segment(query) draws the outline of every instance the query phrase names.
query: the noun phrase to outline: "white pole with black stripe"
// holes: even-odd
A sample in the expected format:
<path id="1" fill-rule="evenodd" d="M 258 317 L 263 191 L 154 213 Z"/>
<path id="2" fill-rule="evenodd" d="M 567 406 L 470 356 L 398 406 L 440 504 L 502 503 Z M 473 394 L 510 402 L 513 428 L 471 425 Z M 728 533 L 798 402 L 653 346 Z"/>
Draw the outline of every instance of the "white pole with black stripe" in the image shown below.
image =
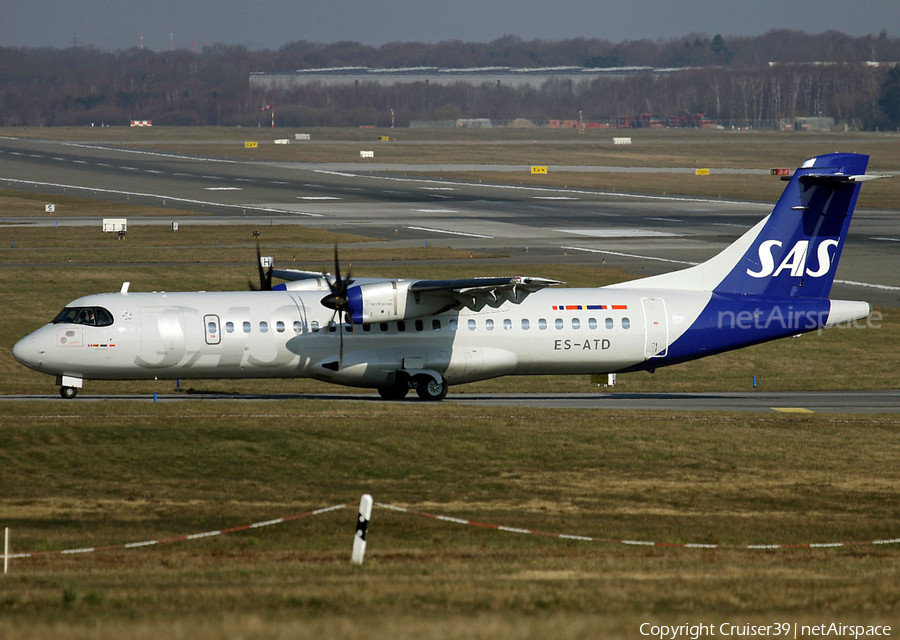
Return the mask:
<path id="1" fill-rule="evenodd" d="M 367 530 L 371 515 L 373 503 L 372 495 L 366 494 L 361 498 L 351 560 L 353 564 L 359 565 L 363 564 L 366 545 Z"/>

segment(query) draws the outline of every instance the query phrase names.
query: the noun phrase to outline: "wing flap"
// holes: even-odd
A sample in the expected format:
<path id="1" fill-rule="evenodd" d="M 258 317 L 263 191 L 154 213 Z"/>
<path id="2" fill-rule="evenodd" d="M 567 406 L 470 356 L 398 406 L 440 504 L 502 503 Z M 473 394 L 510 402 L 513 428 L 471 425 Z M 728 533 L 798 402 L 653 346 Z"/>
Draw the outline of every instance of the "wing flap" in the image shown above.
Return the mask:
<path id="1" fill-rule="evenodd" d="M 444 280 L 421 280 L 410 284 L 409 291 L 417 295 L 432 297 L 437 296 L 447 298 L 448 304 L 452 302 L 476 311 L 488 306 L 495 308 L 507 302 L 517 304 L 523 301 L 530 294 L 547 287 L 564 284 L 560 281 L 534 277 L 512 276 L 510 277 L 490 277 Z"/>

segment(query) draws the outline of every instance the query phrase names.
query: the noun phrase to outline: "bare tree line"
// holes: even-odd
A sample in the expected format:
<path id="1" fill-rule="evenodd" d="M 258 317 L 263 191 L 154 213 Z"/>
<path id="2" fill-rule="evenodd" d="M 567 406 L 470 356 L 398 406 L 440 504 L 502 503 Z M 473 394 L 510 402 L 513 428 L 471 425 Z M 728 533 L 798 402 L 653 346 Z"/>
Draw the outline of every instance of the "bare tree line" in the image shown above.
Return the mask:
<path id="1" fill-rule="evenodd" d="M 0 48 L 0 124 L 7 126 L 70 126 L 96 124 L 122 125 L 133 119 L 150 119 L 160 125 L 255 125 L 265 119 L 259 108 L 274 102 L 279 126 L 389 125 L 392 109 L 398 127 L 418 119 L 490 118 L 494 120 L 576 118 L 581 111 L 585 120 L 612 121 L 621 116 L 651 113 L 664 117 L 703 113 L 710 119 L 736 126 L 754 126 L 803 116 L 827 116 L 859 129 L 900 127 L 900 72 L 893 72 L 891 64 L 900 61 L 900 39 L 881 34 L 856 39 L 834 31 L 816 35 L 777 30 L 761 36 L 730 39 L 694 34 L 675 40 L 614 43 L 601 40 L 524 41 L 511 35 L 489 43 L 394 43 L 373 48 L 356 43 L 320 44 L 296 41 L 275 51 L 252 51 L 240 46 L 215 45 L 196 53 L 184 50 L 162 52 L 134 49 L 111 52 L 91 48 L 45 49 Z M 579 82 L 550 81 L 541 86 L 512 87 L 491 85 L 410 83 L 387 86 L 370 83 L 338 86 L 306 85 L 298 89 L 263 92 L 250 89 L 249 72 L 342 66 L 397 67 L 557 66 L 561 65 L 596 67 L 641 66 L 677 70 Z"/>

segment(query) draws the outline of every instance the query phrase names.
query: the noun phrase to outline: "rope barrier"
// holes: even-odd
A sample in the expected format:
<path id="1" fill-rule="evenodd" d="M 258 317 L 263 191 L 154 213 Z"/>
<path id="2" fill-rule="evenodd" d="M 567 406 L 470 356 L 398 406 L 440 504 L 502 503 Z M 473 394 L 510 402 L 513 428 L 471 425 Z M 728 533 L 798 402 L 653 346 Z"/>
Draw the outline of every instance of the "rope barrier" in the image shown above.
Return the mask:
<path id="1" fill-rule="evenodd" d="M 584 542 L 634 546 L 693 549 L 771 550 L 786 549 L 817 549 L 900 544 L 900 538 L 843 542 L 776 544 L 743 544 L 681 543 L 608 538 L 548 532 L 488 523 L 420 511 L 386 503 L 374 502 L 376 506 L 399 513 L 407 514 L 444 522 L 510 533 Z M 244 531 L 262 528 L 329 513 L 355 506 L 356 502 L 349 502 L 294 515 L 223 529 L 159 539 L 105 546 L 46 551 L 34 551 L 7 555 L 9 559 L 34 558 L 38 557 L 87 554 L 97 552 L 143 548 L 158 545 L 214 537 Z"/>
<path id="2" fill-rule="evenodd" d="M 418 511 L 385 503 L 375 502 L 377 506 L 393 511 L 451 523 L 518 534 L 587 542 L 637 546 L 695 549 L 773 550 L 778 549 L 811 549 L 866 546 L 875 545 L 900 544 L 900 538 L 854 542 L 807 543 L 795 544 L 749 544 L 745 545 L 665 542 L 602 538 L 577 535 L 553 533 L 543 531 L 518 528 L 475 521 Z"/>
<path id="3" fill-rule="evenodd" d="M 131 549 L 171 543 L 212 537 L 271 526 L 305 518 L 316 516 L 354 506 L 354 503 L 345 503 L 308 512 L 230 528 L 161 539 L 98 547 L 90 547 L 51 551 L 37 551 L 13 554 L 9 554 L 9 559 L 22 558 L 28 558 L 58 555 L 71 555 L 116 550 Z"/>

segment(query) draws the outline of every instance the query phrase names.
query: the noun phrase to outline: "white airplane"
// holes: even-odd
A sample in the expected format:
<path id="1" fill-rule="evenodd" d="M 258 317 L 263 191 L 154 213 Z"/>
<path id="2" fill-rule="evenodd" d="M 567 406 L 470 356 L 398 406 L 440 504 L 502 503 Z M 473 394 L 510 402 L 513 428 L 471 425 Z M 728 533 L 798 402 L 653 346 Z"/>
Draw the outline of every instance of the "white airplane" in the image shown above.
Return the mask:
<path id="1" fill-rule="evenodd" d="M 869 316 L 869 303 L 828 299 L 862 181 L 880 177 L 865 174 L 868 156 L 836 153 L 810 158 L 793 174 L 772 213 L 709 261 L 683 270 L 599 288 L 556 288 L 560 281 L 528 277 L 482 278 L 455 280 L 353 279 L 300 271 L 259 270 L 264 291 L 226 292 L 133 293 L 125 282 L 120 292 L 91 295 L 72 301 L 51 321 L 14 345 L 13 356 L 26 367 L 55 376 L 63 398 L 74 398 L 85 380 L 252 378 L 311 378 L 342 385 L 377 389 L 383 399 L 401 399 L 413 388 L 422 400 L 443 400 L 449 386 L 508 375 L 551 374 L 596 374 L 650 370 Z M 290 282 L 271 287 L 272 274 Z"/>

